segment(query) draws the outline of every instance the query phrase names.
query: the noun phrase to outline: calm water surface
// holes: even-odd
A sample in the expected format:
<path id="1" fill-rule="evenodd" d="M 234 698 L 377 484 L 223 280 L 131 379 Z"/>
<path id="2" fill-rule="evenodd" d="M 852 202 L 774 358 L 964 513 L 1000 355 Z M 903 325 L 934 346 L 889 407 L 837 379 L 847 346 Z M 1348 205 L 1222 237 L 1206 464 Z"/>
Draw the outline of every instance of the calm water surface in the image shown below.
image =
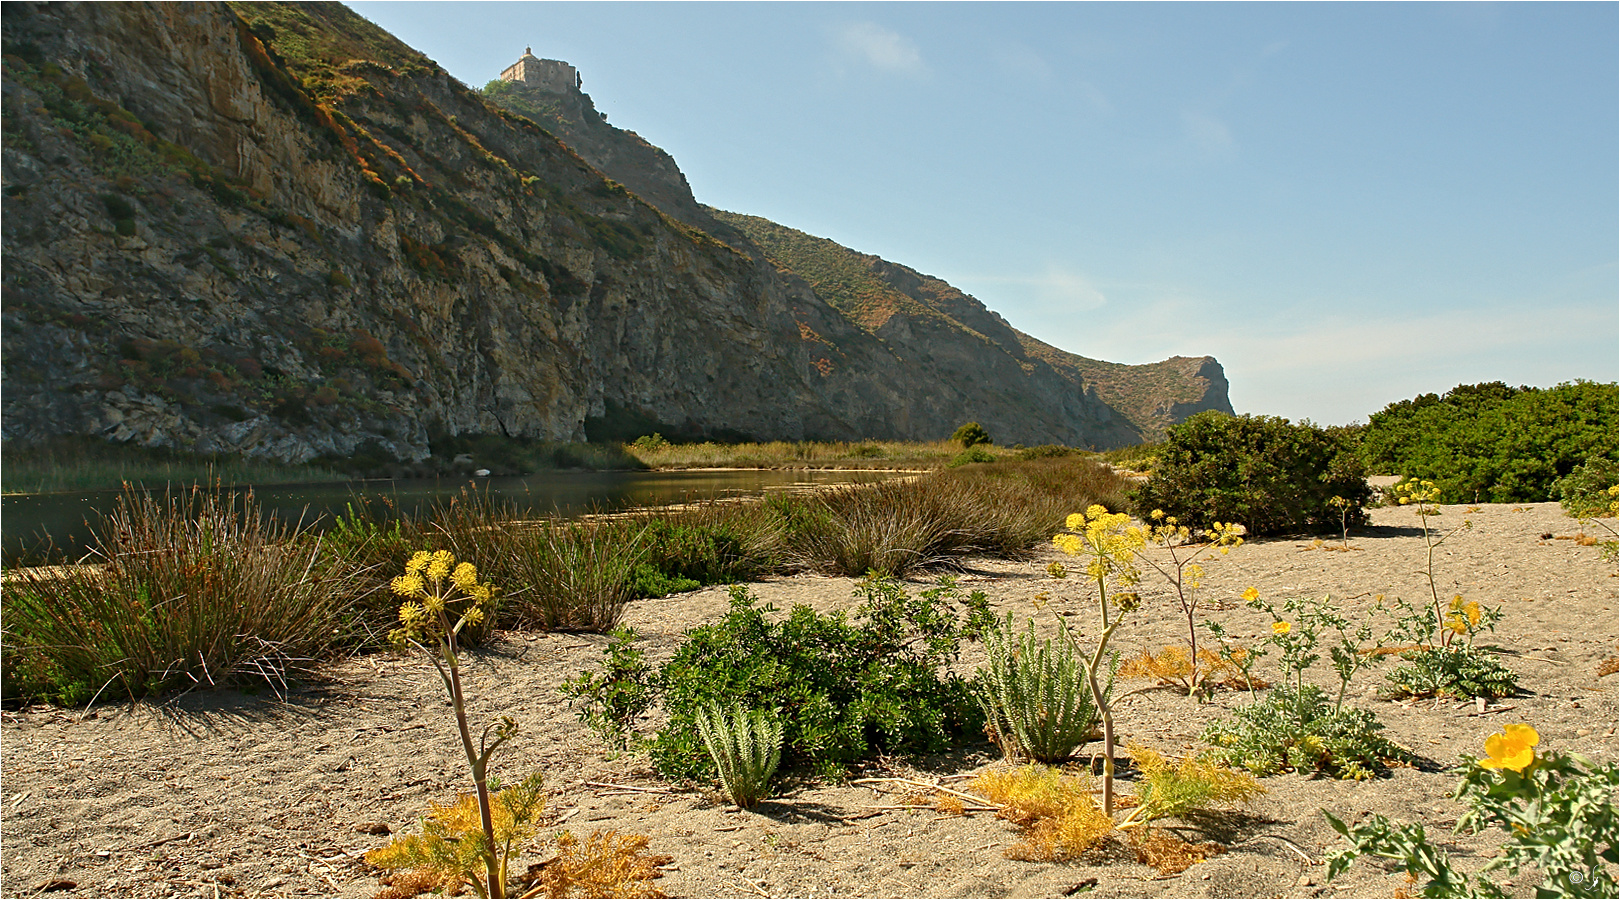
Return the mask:
<path id="1" fill-rule="evenodd" d="M 875 471 L 796 471 L 732 470 L 692 472 L 548 472 L 525 476 L 476 479 L 391 480 L 254 487 L 253 492 L 264 513 L 285 521 L 313 523 L 322 528 L 363 497 L 379 513 L 391 508 L 407 514 L 419 513 L 437 501 L 447 501 L 470 484 L 538 515 L 555 514 L 564 516 L 662 506 L 700 500 L 763 495 L 767 492 L 889 479 L 899 473 Z M 75 558 L 86 551 L 92 525 L 115 506 L 118 490 L 4 496 L 0 501 L 0 529 L 6 566 L 38 553 L 48 542 Z"/>

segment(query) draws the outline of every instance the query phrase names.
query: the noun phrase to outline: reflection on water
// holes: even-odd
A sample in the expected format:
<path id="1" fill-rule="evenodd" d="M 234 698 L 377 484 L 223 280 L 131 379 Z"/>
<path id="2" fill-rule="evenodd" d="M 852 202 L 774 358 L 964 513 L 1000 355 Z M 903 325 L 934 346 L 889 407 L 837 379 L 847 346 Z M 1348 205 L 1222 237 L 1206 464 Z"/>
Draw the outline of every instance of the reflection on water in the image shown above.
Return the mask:
<path id="1" fill-rule="evenodd" d="M 256 487 L 252 491 L 265 513 L 285 521 L 314 523 L 321 528 L 363 496 L 376 512 L 387 508 L 375 501 L 384 497 L 395 510 L 414 515 L 437 501 L 446 501 L 471 484 L 536 515 L 556 514 L 566 516 L 740 496 L 758 496 L 770 491 L 888 479 L 898 473 L 875 471 L 799 471 L 729 470 L 725 471 L 619 472 L 548 472 L 525 476 L 476 479 L 393 480 Z M 49 542 L 72 557 L 82 555 L 91 532 L 87 524 L 113 509 L 119 490 L 5 496 L 0 499 L 0 526 L 5 564 L 10 565 L 40 551 Z"/>

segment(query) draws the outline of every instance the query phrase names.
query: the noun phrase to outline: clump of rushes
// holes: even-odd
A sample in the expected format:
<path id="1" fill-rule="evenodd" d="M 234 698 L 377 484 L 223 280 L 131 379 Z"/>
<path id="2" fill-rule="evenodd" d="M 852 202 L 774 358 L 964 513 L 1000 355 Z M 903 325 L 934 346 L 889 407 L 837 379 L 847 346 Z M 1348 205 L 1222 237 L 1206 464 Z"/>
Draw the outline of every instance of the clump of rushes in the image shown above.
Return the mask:
<path id="1" fill-rule="evenodd" d="M 494 820 L 494 807 L 488 786 L 488 764 L 494 753 L 517 733 L 516 723 L 508 716 L 484 729 L 475 746 L 467 716 L 460 675 L 459 633 L 465 628 L 474 627 L 493 615 L 497 588 L 480 580 L 475 566 L 468 561 L 457 564 L 451 552 L 442 550 L 435 552 L 419 551 L 407 562 L 404 574 L 392 580 L 391 591 L 405 600 L 399 608 L 400 627 L 389 636 L 397 646 L 417 648 L 427 654 L 439 674 L 453 706 L 463 749 L 471 769 L 482 830 L 482 844 L 476 858 L 483 863 L 484 873 L 464 870 L 460 877 L 482 897 L 505 898 L 507 864 L 513 845 L 499 841 Z"/>
<path id="2" fill-rule="evenodd" d="M 95 546 L 83 564 L 56 569 L 21 568 L 3 592 L 5 691 L 75 705 L 103 697 L 120 699 L 250 680 L 266 682 L 280 694 L 291 675 L 328 652 L 337 618 L 333 597 L 346 591 L 347 576 L 318 570 L 319 540 L 301 540 L 303 529 L 265 520 L 251 495 L 196 487 L 160 498 L 128 487 L 113 511 L 94 527 Z"/>
<path id="3" fill-rule="evenodd" d="M 740 704 L 733 704 L 729 711 L 712 701 L 697 709 L 696 724 L 703 742 L 715 764 L 727 793 L 738 807 L 749 808 L 769 796 L 769 783 L 780 761 L 783 738 L 783 727 L 778 717 L 760 709 L 745 710 Z"/>

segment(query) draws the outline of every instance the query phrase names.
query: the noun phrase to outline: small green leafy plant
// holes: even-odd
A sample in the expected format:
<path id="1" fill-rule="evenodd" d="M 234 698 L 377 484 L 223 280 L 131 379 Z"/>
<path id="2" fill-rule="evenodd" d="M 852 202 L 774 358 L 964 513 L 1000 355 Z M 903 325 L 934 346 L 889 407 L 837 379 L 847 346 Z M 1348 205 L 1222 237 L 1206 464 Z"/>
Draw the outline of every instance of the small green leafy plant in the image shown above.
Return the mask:
<path id="1" fill-rule="evenodd" d="M 1272 631 L 1266 642 L 1277 649 L 1282 684 L 1252 704 L 1237 708 L 1231 717 L 1211 724 L 1202 738 L 1214 746 L 1213 758 L 1262 776 L 1290 770 L 1305 772 L 1324 771 L 1346 778 L 1362 779 L 1374 776 L 1389 760 L 1406 759 L 1408 754 L 1379 733 L 1384 727 L 1370 711 L 1344 705 L 1348 684 L 1367 658 L 1358 647 L 1371 633 L 1366 623 L 1356 628 L 1332 608 L 1327 597 L 1317 600 L 1288 599 L 1282 606 L 1283 615 L 1252 588 L 1244 593 L 1250 606 L 1266 611 L 1273 618 Z M 1332 700 L 1323 688 L 1306 682 L 1303 674 L 1319 659 L 1324 633 L 1332 631 L 1338 639 L 1328 650 L 1341 685 Z"/>
<path id="2" fill-rule="evenodd" d="M 976 674 L 974 685 L 992 737 L 1008 758 L 1050 763 L 1066 759 L 1074 749 L 1093 737 L 1100 719 L 1086 681 L 1085 667 L 1061 618 L 1058 625 L 1065 630 L 1058 640 L 1038 638 L 1033 619 L 1022 634 L 1015 631 L 1011 612 L 1003 622 L 985 631 L 983 636 L 988 662 Z M 1112 678 L 1103 693 L 1111 692 Z"/>
<path id="3" fill-rule="evenodd" d="M 741 808 L 749 808 L 769 796 L 769 784 L 780 762 L 783 736 L 782 724 L 778 717 L 761 709 L 746 709 L 734 703 L 729 710 L 711 700 L 696 711 L 695 720 L 700 735 L 718 771 L 722 783 L 734 803 Z"/>
<path id="4" fill-rule="evenodd" d="M 645 662 L 642 651 L 633 645 L 638 635 L 633 629 L 621 625 L 612 632 L 601 671 L 595 673 L 583 672 L 576 678 L 565 681 L 560 691 L 570 698 L 570 705 L 579 702 L 578 718 L 615 750 L 632 750 L 635 720 L 646 712 L 656 700 L 652 667 Z"/>
<path id="5" fill-rule="evenodd" d="M 1454 868 L 1448 856 L 1429 841 L 1420 823 L 1396 824 L 1377 814 L 1354 828 L 1323 810 L 1330 825 L 1351 843 L 1328 856 L 1328 879 L 1341 875 L 1361 855 L 1374 855 L 1401 863 L 1413 882 L 1423 879 L 1422 897 L 1503 897 L 1507 894 L 1485 874 L 1500 869 L 1512 874 L 1531 866 L 1542 874 L 1537 897 L 1613 897 L 1620 893 L 1614 869 L 1620 857 L 1616 792 L 1620 787 L 1620 774 L 1613 759 L 1601 764 L 1573 754 L 1534 752 L 1541 738 L 1528 724 L 1511 724 L 1485 740 L 1486 759 L 1464 758 L 1464 773 L 1453 796 L 1466 802 L 1470 809 L 1458 820 L 1458 832 L 1478 832 L 1494 826 L 1507 836 L 1497 857 L 1471 876 Z"/>

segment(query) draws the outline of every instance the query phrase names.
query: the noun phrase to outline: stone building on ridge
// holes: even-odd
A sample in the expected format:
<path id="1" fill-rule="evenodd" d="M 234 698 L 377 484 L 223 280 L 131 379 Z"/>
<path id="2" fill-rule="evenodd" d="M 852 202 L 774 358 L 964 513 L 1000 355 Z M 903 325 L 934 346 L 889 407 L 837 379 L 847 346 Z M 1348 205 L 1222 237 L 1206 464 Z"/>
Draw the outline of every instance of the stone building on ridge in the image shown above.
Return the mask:
<path id="1" fill-rule="evenodd" d="M 574 66 L 562 61 L 536 58 L 532 53 L 532 48 L 526 47 L 524 54 L 518 61 L 501 72 L 500 79 L 520 83 L 556 93 L 564 93 L 581 90 L 582 80 Z"/>

